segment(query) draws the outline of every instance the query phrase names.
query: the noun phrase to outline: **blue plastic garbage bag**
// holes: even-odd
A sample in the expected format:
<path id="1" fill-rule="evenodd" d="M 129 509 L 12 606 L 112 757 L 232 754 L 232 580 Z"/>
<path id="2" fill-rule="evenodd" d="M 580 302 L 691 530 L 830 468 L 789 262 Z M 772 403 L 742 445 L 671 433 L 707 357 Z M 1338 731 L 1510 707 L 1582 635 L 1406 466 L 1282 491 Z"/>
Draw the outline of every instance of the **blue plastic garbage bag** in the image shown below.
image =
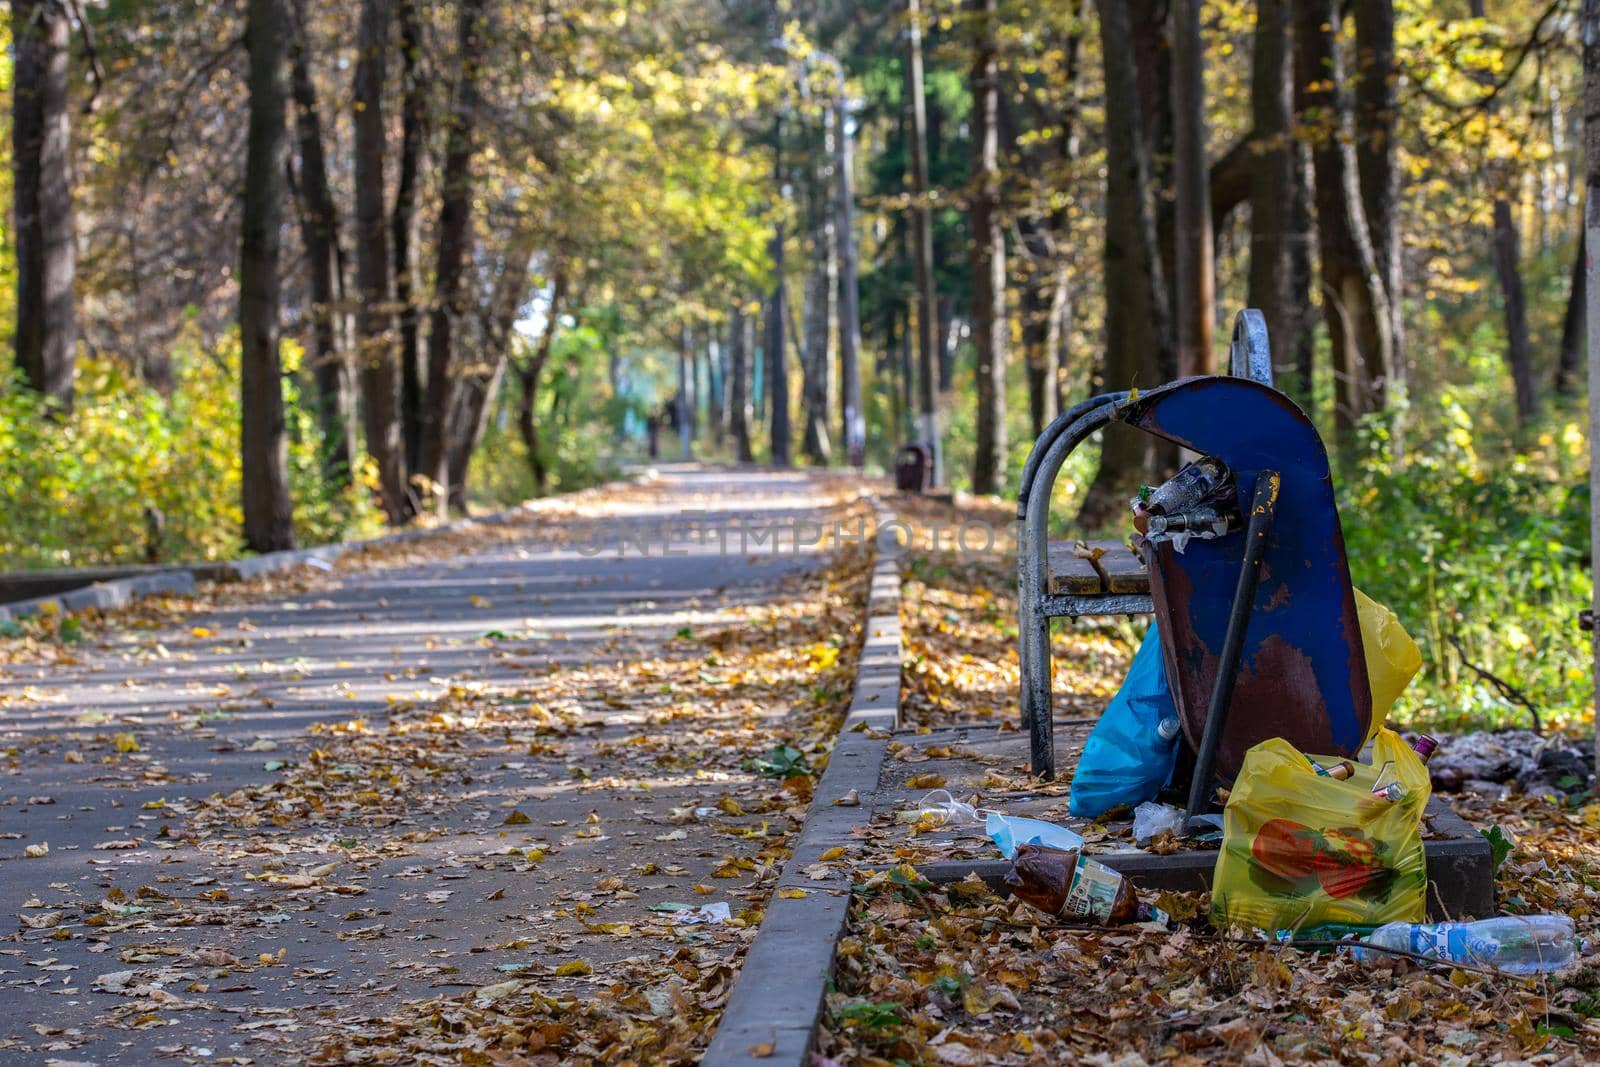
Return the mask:
<path id="1" fill-rule="evenodd" d="M 1125 680 L 1093 728 L 1071 784 L 1069 810 L 1073 816 L 1097 817 L 1120 805 L 1135 805 L 1153 799 L 1171 780 L 1179 741 L 1175 731 L 1169 740 L 1161 737 L 1161 721 L 1177 717 L 1165 672 L 1158 630 L 1152 626 L 1134 657 Z"/>

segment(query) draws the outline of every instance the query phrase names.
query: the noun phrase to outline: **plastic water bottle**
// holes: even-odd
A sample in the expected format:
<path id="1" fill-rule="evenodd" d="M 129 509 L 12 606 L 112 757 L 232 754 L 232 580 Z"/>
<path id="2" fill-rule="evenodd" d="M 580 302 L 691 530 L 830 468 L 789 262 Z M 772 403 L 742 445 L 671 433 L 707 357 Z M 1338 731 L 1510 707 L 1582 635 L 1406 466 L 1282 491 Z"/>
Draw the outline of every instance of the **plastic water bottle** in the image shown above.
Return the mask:
<path id="1" fill-rule="evenodd" d="M 1542 914 L 1525 916 L 1503 916 L 1476 921 L 1414 924 L 1399 922 L 1382 925 L 1367 938 L 1367 944 L 1410 952 L 1441 961 L 1488 967 L 1512 974 L 1532 974 L 1559 970 L 1574 962 L 1582 949 L 1572 919 L 1564 915 Z M 1376 962 L 1389 954 L 1357 946 L 1355 956 L 1365 962 Z"/>

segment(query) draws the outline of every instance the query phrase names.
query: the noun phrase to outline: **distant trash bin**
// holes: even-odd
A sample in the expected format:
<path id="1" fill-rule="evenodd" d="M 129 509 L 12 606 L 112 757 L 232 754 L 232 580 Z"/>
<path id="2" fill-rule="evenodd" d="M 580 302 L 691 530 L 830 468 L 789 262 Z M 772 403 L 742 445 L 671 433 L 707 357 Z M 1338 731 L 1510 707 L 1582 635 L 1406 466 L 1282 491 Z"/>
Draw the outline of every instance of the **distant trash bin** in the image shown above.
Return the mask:
<path id="1" fill-rule="evenodd" d="M 895 479 L 897 491 L 906 492 L 925 492 L 930 488 L 932 472 L 932 451 L 927 445 L 919 443 L 908 443 L 901 448 L 895 464 Z"/>

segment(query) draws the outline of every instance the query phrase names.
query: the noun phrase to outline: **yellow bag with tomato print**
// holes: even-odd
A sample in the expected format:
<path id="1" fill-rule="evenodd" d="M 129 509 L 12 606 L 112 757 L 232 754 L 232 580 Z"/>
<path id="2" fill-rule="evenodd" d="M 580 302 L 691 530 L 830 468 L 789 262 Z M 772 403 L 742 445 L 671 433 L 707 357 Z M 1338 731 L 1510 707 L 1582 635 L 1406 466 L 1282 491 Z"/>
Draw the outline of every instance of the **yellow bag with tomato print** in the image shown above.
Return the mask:
<path id="1" fill-rule="evenodd" d="M 1307 927 L 1322 923 L 1380 924 L 1392 921 L 1422 921 L 1425 912 L 1426 866 L 1419 822 L 1432 790 L 1423 760 L 1394 732 L 1384 727 L 1377 732 L 1371 764 L 1356 764 L 1353 776 L 1343 781 L 1317 774 L 1311 762 L 1331 767 L 1340 757 L 1305 755 L 1279 737 L 1252 746 L 1230 793 L 1224 816 L 1224 839 L 1213 877 L 1212 920 L 1218 927 L 1233 924 L 1270 932 Z M 1394 800 L 1373 793 L 1374 786 L 1397 782 L 1401 792 Z"/>

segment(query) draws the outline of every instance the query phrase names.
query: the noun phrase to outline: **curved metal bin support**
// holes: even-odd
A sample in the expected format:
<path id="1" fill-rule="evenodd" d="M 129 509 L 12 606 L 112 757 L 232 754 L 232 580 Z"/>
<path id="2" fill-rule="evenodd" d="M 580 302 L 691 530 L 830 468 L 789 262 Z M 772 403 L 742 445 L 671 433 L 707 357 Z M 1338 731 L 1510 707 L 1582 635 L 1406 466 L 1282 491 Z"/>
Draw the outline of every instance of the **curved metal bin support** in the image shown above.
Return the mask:
<path id="1" fill-rule="evenodd" d="M 1269 333 L 1264 315 L 1257 309 L 1249 308 L 1239 312 L 1235 319 L 1230 345 L 1230 372 L 1232 376 L 1250 379 L 1269 386 L 1274 386 L 1274 374 L 1270 350 Z"/>
<path id="2" fill-rule="evenodd" d="M 1019 663 L 1022 682 L 1021 702 L 1024 726 L 1030 731 L 1031 766 L 1035 774 L 1049 781 L 1054 775 L 1054 765 L 1049 618 L 1039 609 L 1047 591 L 1048 513 L 1052 486 L 1067 456 L 1088 437 L 1115 419 L 1117 401 L 1127 396 L 1120 392 L 1093 398 L 1078 407 L 1087 409 L 1057 434 L 1043 451 L 1035 468 L 1025 506 L 1018 547 Z"/>
<path id="3" fill-rule="evenodd" d="M 1128 393 L 1123 391 L 1097 395 L 1082 401 L 1056 416 L 1045 428 L 1036 440 L 1025 462 L 1019 483 L 1017 518 L 1023 520 L 1040 463 L 1054 441 L 1067 429 L 1086 413 L 1103 405 L 1120 403 L 1127 399 Z M 1053 486 L 1054 475 L 1047 490 Z"/>

